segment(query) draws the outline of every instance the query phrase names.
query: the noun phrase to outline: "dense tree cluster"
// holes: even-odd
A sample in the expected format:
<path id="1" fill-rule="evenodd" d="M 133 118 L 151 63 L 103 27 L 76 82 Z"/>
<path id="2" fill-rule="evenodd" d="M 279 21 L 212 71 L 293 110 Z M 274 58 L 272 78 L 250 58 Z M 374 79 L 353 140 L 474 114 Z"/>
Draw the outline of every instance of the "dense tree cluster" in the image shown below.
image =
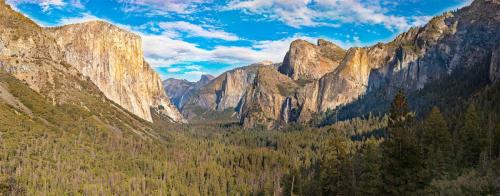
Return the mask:
<path id="1" fill-rule="evenodd" d="M 500 172 L 499 146 L 500 140 L 500 120 L 497 115 L 500 110 L 494 100 L 500 100 L 500 84 L 489 87 L 483 92 L 470 100 L 466 106 L 459 105 L 448 111 L 463 111 L 447 118 L 439 108 L 435 107 L 422 119 L 418 120 L 415 114 L 410 111 L 404 92 L 399 92 L 395 97 L 390 108 L 388 124 L 383 139 L 370 138 L 359 141 L 353 140 L 344 135 L 338 135 L 333 137 L 326 142 L 322 156 L 315 167 L 303 168 L 301 173 L 291 173 L 284 178 L 291 178 L 309 186 L 299 189 L 294 184 L 284 184 L 285 193 L 300 195 L 356 195 L 490 195 L 497 194 L 500 190 L 498 183 Z M 318 177 L 311 178 L 312 174 Z"/>
<path id="2" fill-rule="evenodd" d="M 412 110 L 403 92 L 397 93 L 389 107 L 387 116 L 377 117 L 369 114 L 366 118 L 355 118 L 319 128 L 294 124 L 282 130 L 244 130 L 238 125 L 225 122 L 187 125 L 158 124 L 145 127 L 132 123 L 122 123 L 130 120 L 96 98 L 84 96 L 88 110 L 73 104 L 52 104 L 26 86 L 1 77 L 3 83 L 32 113 L 28 114 L 0 101 L 0 194 L 22 194 L 62 195 L 67 194 L 104 195 L 319 195 L 492 195 L 499 192 L 498 184 L 500 173 L 500 103 L 500 84 L 488 86 L 473 96 L 446 107 L 433 107 L 422 115 Z"/>

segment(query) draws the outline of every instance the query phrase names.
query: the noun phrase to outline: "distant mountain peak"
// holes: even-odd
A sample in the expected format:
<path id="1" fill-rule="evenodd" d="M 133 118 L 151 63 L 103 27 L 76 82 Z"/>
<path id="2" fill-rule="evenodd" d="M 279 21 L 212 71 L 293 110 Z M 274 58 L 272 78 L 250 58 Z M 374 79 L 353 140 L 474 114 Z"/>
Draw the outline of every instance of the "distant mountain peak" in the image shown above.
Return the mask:
<path id="1" fill-rule="evenodd" d="M 202 76 L 201 74 L 200 80 L 197 82 L 205 82 L 213 80 L 215 77 L 213 75 L 207 74 L 203 74 Z"/>
<path id="2" fill-rule="evenodd" d="M 340 63 L 346 53 L 344 49 L 330 42 L 323 39 L 318 40 L 318 44 L 316 45 L 301 39 L 297 39 L 291 43 L 290 48 L 285 57 L 282 64 L 278 69 L 278 71 L 290 77 L 295 80 L 304 80 L 319 79 L 327 73 L 332 72 Z"/>

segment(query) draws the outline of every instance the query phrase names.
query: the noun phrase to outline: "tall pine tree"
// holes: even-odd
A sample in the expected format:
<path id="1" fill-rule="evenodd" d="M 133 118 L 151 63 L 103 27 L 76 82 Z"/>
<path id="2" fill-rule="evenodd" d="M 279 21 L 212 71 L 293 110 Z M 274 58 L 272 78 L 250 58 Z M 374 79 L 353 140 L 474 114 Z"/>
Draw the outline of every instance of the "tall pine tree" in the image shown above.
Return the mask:
<path id="1" fill-rule="evenodd" d="M 355 188 L 353 170 L 353 164 L 352 162 L 353 154 L 350 140 L 344 136 L 339 134 L 335 134 L 331 139 L 327 141 L 325 150 L 325 154 L 322 160 L 322 170 L 320 175 L 321 179 L 321 184 L 323 188 L 323 195 L 353 195 Z"/>
<path id="2" fill-rule="evenodd" d="M 360 189 L 359 191 L 360 195 L 380 195 L 381 193 L 382 182 L 381 175 L 381 156 L 378 143 L 376 139 L 368 139 L 364 145 L 362 150 L 361 167 L 361 173 L 359 185 Z"/>
<path id="3" fill-rule="evenodd" d="M 419 137 L 420 145 L 422 150 L 424 161 L 424 170 L 422 171 L 426 177 L 426 181 L 429 182 L 434 178 L 443 178 L 451 168 L 453 160 L 452 139 L 446 122 L 440 110 L 436 107 L 434 107 L 426 118 L 422 124 L 420 131 Z"/>
<path id="4" fill-rule="evenodd" d="M 463 118 L 463 125 L 459 133 L 460 141 L 461 139 L 462 149 L 460 154 L 462 154 L 462 163 L 467 166 L 474 167 L 478 165 L 479 158 L 482 148 L 480 140 L 481 128 L 479 122 L 479 116 L 476 109 L 475 105 L 471 103 L 468 107 L 465 114 Z"/>
<path id="5" fill-rule="evenodd" d="M 409 111 L 407 100 L 403 91 L 399 91 L 395 97 L 391 106 L 387 131 L 387 138 L 382 144 L 382 152 L 383 156 L 382 160 L 383 166 L 382 171 L 382 177 L 384 186 L 383 190 L 385 195 L 411 195 L 416 194 L 415 190 L 422 188 L 424 185 L 420 171 L 422 167 L 421 160 L 414 130 L 413 131 L 414 117 Z"/>

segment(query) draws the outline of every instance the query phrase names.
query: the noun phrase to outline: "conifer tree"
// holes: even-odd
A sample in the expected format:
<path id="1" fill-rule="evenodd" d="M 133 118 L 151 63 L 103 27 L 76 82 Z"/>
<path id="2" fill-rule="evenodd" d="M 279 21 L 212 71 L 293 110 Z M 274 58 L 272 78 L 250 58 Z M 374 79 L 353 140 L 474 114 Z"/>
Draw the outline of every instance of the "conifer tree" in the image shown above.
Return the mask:
<path id="1" fill-rule="evenodd" d="M 349 139 L 339 134 L 335 134 L 331 139 L 327 141 L 325 151 L 326 151 L 322 161 L 321 182 L 323 189 L 324 195 L 351 195 L 354 193 L 352 169 L 352 155 L 350 143 Z"/>
<path id="2" fill-rule="evenodd" d="M 463 118 L 463 126 L 460 131 L 459 135 L 463 146 L 462 152 L 461 154 L 463 155 L 462 160 L 464 165 L 471 167 L 477 166 L 482 147 L 481 146 L 480 139 L 481 129 L 479 123 L 479 116 L 476 109 L 475 105 L 471 103 L 468 107 L 465 114 Z"/>
<path id="3" fill-rule="evenodd" d="M 380 190 L 382 185 L 381 172 L 381 156 L 378 143 L 375 139 L 368 139 L 365 144 L 363 148 L 362 156 L 361 161 L 361 173 L 359 186 L 360 188 L 360 195 L 379 195 L 381 194 Z"/>
<path id="4" fill-rule="evenodd" d="M 422 125 L 420 134 L 419 135 L 420 145 L 423 152 L 424 161 L 424 165 L 425 169 L 421 172 L 428 176 L 426 181 L 430 182 L 432 178 L 440 178 L 444 177 L 449 170 L 452 164 L 452 142 L 451 135 L 448 129 L 447 123 L 439 109 L 436 107 L 434 107 L 424 121 Z"/>
<path id="5" fill-rule="evenodd" d="M 423 187 L 422 178 L 420 171 L 421 167 L 419 152 L 414 130 L 413 132 L 413 116 L 409 111 L 407 100 L 403 91 L 399 91 L 395 97 L 391 106 L 387 131 L 387 138 L 382 144 L 382 151 L 383 155 L 382 162 L 383 163 L 382 176 L 384 186 L 383 190 L 385 195 L 410 195 L 415 194 L 415 190 Z"/>

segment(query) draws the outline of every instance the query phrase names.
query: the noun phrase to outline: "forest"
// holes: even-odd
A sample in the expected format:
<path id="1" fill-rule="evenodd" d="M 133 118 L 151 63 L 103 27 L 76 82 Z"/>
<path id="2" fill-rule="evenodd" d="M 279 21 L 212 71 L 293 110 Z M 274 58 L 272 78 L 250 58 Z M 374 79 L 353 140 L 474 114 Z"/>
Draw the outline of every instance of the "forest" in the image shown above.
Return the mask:
<path id="1" fill-rule="evenodd" d="M 2 77 L 2 82 L 15 90 L 11 92 L 21 99 L 33 112 L 32 116 L 19 112 L 8 105 L 0 102 L 0 192 L 4 195 L 124 195 L 128 194 L 135 195 L 493 195 L 499 193 L 500 149 L 500 123 L 498 113 L 500 106 L 494 102 L 500 99 L 500 84 L 494 84 L 473 92 L 473 96 L 444 108 L 434 107 L 424 114 L 418 114 L 408 103 L 408 97 L 402 90 L 393 98 L 386 116 L 370 115 L 337 122 L 323 126 L 293 124 L 282 130 L 243 129 L 235 123 L 177 125 L 173 124 L 152 124 L 152 131 L 157 134 L 157 139 L 145 139 L 132 132 L 120 131 L 108 126 L 90 112 L 70 105 L 58 105 L 54 106 L 23 84 L 8 77 Z M 103 115 L 114 116 L 107 107 L 96 102 L 94 108 L 101 108 Z M 107 121 L 118 123 L 127 119 L 116 119 L 109 117 Z"/>

